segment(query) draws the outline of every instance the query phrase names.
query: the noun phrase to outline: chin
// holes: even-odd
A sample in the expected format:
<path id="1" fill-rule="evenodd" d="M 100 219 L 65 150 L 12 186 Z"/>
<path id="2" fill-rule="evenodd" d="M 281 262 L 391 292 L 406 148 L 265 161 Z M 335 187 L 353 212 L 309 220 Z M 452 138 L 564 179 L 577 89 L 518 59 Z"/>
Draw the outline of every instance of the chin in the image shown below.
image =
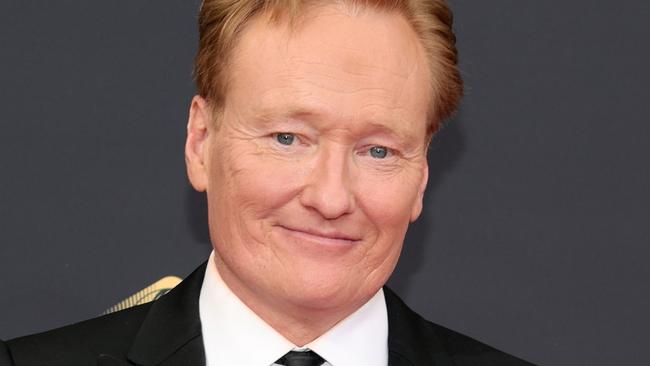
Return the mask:
<path id="1" fill-rule="evenodd" d="M 343 310 L 348 307 L 352 308 L 356 308 L 371 298 L 381 287 L 381 285 L 373 286 L 366 282 L 356 284 L 344 279 L 340 279 L 333 277 L 312 278 L 308 279 L 304 278 L 297 284 L 294 280 L 292 286 L 284 290 L 291 294 L 293 304 L 298 306 L 315 310 L 316 311 L 330 311 L 336 308 Z"/>

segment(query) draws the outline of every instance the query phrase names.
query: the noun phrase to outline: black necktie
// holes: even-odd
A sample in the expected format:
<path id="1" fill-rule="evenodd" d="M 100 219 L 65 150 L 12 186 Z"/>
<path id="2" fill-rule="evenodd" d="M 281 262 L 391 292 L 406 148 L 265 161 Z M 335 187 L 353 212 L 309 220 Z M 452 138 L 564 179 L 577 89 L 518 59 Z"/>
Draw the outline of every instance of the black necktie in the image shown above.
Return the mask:
<path id="1" fill-rule="evenodd" d="M 313 351 L 310 350 L 302 352 L 296 351 L 291 351 L 275 362 L 278 364 L 288 366 L 320 366 L 326 361 Z"/>

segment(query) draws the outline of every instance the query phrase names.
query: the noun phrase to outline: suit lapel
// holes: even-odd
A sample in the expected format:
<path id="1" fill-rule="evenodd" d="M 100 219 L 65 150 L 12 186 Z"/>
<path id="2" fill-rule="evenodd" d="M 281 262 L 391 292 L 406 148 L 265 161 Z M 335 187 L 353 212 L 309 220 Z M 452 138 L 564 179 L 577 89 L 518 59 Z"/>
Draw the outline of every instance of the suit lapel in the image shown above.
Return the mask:
<path id="1" fill-rule="evenodd" d="M 120 360 L 110 355 L 101 355 L 98 359 L 98 366 L 115 366 L 138 365 L 149 366 L 158 365 L 162 366 L 185 365 L 205 365 L 205 360 L 199 312 L 199 297 L 206 266 L 205 262 L 175 288 L 152 304 L 137 334 L 127 355 L 129 362 Z"/>
<path id="2" fill-rule="evenodd" d="M 199 297 L 206 266 L 205 262 L 168 294 L 153 302 L 127 355 L 128 361 L 105 354 L 99 356 L 97 362 L 98 366 L 119 366 L 140 365 L 145 366 L 206 365 L 199 312 Z M 384 287 L 388 316 L 389 335 L 388 342 L 390 366 L 449 366 L 454 365 L 439 338 L 426 326 L 428 322 L 408 308 L 388 287 Z"/>
<path id="3" fill-rule="evenodd" d="M 132 364 L 127 361 L 118 358 L 111 355 L 105 354 L 100 354 L 97 360 L 97 366 L 132 366 Z"/>
<path id="4" fill-rule="evenodd" d="M 387 287 L 384 287 L 388 316 L 389 336 L 388 335 L 389 366 L 452 366 L 453 362 L 444 348 L 442 343 L 438 336 L 429 329 L 427 321 L 407 307 L 395 293 Z"/>

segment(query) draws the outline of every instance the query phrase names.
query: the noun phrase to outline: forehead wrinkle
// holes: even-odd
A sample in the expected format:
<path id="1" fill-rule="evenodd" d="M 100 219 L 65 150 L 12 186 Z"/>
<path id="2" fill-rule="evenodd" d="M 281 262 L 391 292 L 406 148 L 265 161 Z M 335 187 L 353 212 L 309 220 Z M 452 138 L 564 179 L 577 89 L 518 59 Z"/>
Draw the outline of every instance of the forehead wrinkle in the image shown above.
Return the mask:
<path id="1" fill-rule="evenodd" d="M 398 78 L 406 78 L 411 71 L 403 72 L 397 71 L 392 68 L 380 66 L 376 64 L 361 62 L 359 60 L 355 60 L 355 62 L 346 62 L 349 63 L 354 63 L 354 70 L 350 67 L 341 67 L 347 65 L 336 65 L 330 60 L 313 59 L 295 55 L 287 57 L 288 63 L 294 62 L 312 66 L 320 66 L 331 69 L 337 72 L 343 72 L 350 75 L 357 76 L 370 76 L 369 70 L 374 70 L 381 71 Z M 338 47 L 336 48 L 352 51 L 356 51 L 356 49 L 350 48 Z M 408 69 L 413 69 L 414 65 L 413 65 Z M 402 70 L 402 68 L 398 68 L 397 70 Z"/>
<path id="2" fill-rule="evenodd" d="M 402 102 L 405 88 L 410 84 L 418 84 L 418 77 L 429 79 L 426 71 L 420 76 L 422 70 L 421 63 L 422 59 L 417 55 L 415 59 L 410 60 L 404 67 L 397 68 L 373 64 L 354 62 L 347 62 L 340 60 L 322 60 L 298 56 L 292 56 L 286 61 L 287 69 L 286 80 L 290 86 L 297 82 L 304 82 L 309 85 L 316 86 L 327 91 L 350 94 L 367 91 L 377 91 L 384 92 L 390 97 L 386 101 L 391 103 Z M 329 86 L 328 80 L 335 81 L 342 81 L 344 85 Z M 307 73 L 300 73 L 300 65 L 307 66 Z M 381 79 L 387 77 L 393 80 L 389 82 Z M 292 62 L 295 66 L 289 67 Z M 353 76 L 347 79 L 346 76 Z"/>
<path id="3" fill-rule="evenodd" d="M 374 87 L 366 86 L 348 87 L 344 88 L 340 87 L 330 86 L 325 83 L 316 81 L 309 78 L 300 78 L 299 82 L 300 81 L 306 84 L 318 87 L 322 91 L 330 92 L 338 94 L 347 95 L 351 95 L 358 94 L 364 92 L 386 92 L 388 89 L 384 87 Z M 331 79 L 335 79 L 334 77 Z"/>
<path id="4" fill-rule="evenodd" d="M 400 68 L 396 69 L 391 67 L 370 64 L 356 61 L 332 59 L 318 59 L 296 56 L 290 56 L 285 63 L 286 76 L 296 81 L 306 80 L 321 77 L 332 80 L 344 80 L 348 83 L 355 83 L 366 84 L 379 77 L 388 77 L 393 80 L 393 83 L 402 83 L 410 78 L 409 77 L 417 67 L 417 62 L 413 62 L 408 68 Z M 306 75 L 300 71 L 309 71 Z M 346 75 L 352 77 L 351 79 L 346 79 Z"/>
<path id="5" fill-rule="evenodd" d="M 286 79 L 288 86 L 280 88 L 294 95 L 294 99 L 315 100 L 317 105 L 329 106 L 325 97 L 321 94 L 326 93 L 337 99 L 343 98 L 345 109 L 356 111 L 362 108 L 380 110 L 394 110 L 403 109 L 404 99 L 412 97 L 404 94 L 405 89 L 413 78 L 402 76 L 392 82 L 372 82 L 373 77 L 366 77 L 367 81 L 363 82 L 348 79 L 340 75 L 321 75 L 321 78 L 315 78 L 310 75 L 291 75 Z M 364 106 L 352 105 L 354 101 L 363 102 Z M 281 93 L 277 91 L 269 93 L 277 95 Z M 282 93 L 282 99 L 286 99 L 287 95 Z M 359 98 L 349 99 L 354 96 Z M 273 99 L 272 95 L 269 99 Z M 341 109 L 340 105 L 337 109 Z"/>

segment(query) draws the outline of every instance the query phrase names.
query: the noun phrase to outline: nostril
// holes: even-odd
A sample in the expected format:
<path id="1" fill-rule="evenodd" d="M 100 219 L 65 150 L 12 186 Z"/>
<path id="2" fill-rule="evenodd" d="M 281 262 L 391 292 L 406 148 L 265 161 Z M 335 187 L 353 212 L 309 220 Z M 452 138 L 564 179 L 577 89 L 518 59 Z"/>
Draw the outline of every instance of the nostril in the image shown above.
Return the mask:
<path id="1" fill-rule="evenodd" d="M 305 189 L 300 197 L 300 200 L 303 206 L 318 213 L 322 218 L 330 220 L 338 218 L 353 211 L 354 204 L 354 200 L 350 192 L 340 191 L 337 192 L 324 190 L 315 189 L 314 187 L 309 187 Z"/>

